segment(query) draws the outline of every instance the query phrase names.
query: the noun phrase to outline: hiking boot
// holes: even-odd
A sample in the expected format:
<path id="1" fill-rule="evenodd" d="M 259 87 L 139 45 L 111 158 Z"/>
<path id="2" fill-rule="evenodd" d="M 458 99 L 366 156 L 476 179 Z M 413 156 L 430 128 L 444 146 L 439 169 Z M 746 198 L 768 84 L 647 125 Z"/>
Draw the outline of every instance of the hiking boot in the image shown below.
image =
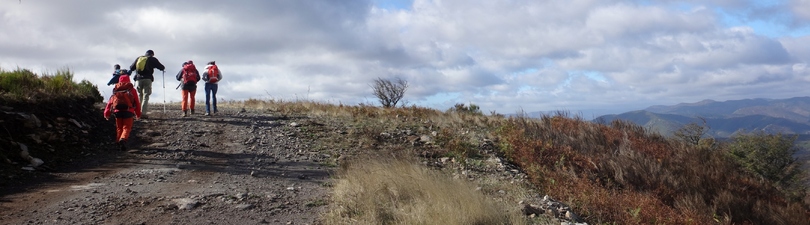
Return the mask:
<path id="1" fill-rule="evenodd" d="M 187 117 L 188 115 L 188 114 L 187 110 L 184 110 L 183 113 L 183 117 Z"/>
<path id="2" fill-rule="evenodd" d="M 122 139 L 118 141 L 121 152 L 122 151 L 126 151 L 127 149 L 126 145 L 127 141 L 126 139 Z"/>
<path id="3" fill-rule="evenodd" d="M 191 109 L 191 113 L 192 115 L 195 114 L 195 110 L 193 109 Z"/>
<path id="4" fill-rule="evenodd" d="M 206 116 L 210 116 L 212 114 L 208 113 L 203 114 Z"/>

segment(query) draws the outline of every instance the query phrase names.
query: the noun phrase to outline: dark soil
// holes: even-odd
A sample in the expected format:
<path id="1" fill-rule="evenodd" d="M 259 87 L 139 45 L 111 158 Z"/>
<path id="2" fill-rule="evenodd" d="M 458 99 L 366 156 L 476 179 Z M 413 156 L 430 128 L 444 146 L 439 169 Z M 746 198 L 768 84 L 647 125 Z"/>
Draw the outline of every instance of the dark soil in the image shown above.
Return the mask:
<path id="1" fill-rule="evenodd" d="M 314 124 L 305 117 L 275 117 L 270 114 L 233 109 L 227 109 L 214 116 L 204 116 L 200 113 L 184 118 L 176 107 L 163 113 L 162 106 L 154 105 L 148 119 L 137 121 L 127 151 L 121 151 L 113 144 L 114 122 L 103 120 L 99 106 L 66 108 L 8 104 L 0 108 L 0 148 L 0 224 L 314 224 L 328 201 L 328 191 L 334 160 L 329 155 L 311 151 L 312 140 L 301 134 L 301 128 Z M 42 159 L 45 163 L 36 168 L 19 155 L 20 149 L 18 142 L 28 147 L 31 156 Z M 26 122 L 32 113 L 42 122 L 37 126 Z"/>

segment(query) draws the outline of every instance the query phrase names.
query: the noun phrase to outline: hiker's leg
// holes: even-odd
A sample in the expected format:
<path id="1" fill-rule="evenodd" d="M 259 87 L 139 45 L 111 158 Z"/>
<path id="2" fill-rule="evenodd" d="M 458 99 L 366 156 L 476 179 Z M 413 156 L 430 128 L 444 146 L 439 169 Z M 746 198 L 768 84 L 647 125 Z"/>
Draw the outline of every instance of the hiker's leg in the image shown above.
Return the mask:
<path id="1" fill-rule="evenodd" d="M 143 86 L 144 82 L 138 81 L 136 87 L 138 94 L 139 98 L 139 102 L 143 103 L 144 94 L 144 90 Z"/>
<path id="2" fill-rule="evenodd" d="M 189 91 L 190 99 L 190 103 L 189 101 L 190 107 L 189 109 L 193 112 L 191 113 L 193 113 L 195 109 L 196 95 L 196 88 L 195 90 Z"/>
<path id="3" fill-rule="evenodd" d="M 116 134 L 115 141 L 117 144 L 119 140 L 123 137 L 122 135 L 124 132 L 124 121 L 125 119 L 115 117 L 116 127 Z"/>
<path id="4" fill-rule="evenodd" d="M 211 85 L 213 85 L 209 83 L 205 83 L 204 89 L 205 93 L 205 111 L 206 113 L 210 113 L 210 103 Z"/>
<path id="5" fill-rule="evenodd" d="M 182 98 L 181 104 L 181 108 L 184 112 L 188 110 L 188 96 L 189 92 L 186 90 L 182 90 L 181 98 Z"/>
<path id="6" fill-rule="evenodd" d="M 148 111 L 149 100 L 152 93 L 152 81 L 148 79 L 139 80 L 139 82 L 144 82 L 144 91 L 145 93 L 141 96 L 143 97 L 141 111 L 142 111 L 142 115 L 146 115 Z"/>
<path id="7" fill-rule="evenodd" d="M 211 90 L 212 92 L 213 112 L 217 113 L 218 112 L 217 105 L 217 98 L 216 96 L 218 88 L 218 84 L 212 84 Z"/>
<path id="8" fill-rule="evenodd" d="M 129 137 L 132 130 L 132 129 L 134 118 L 124 118 L 126 119 L 121 119 L 122 121 L 122 132 L 120 136 L 119 140 L 123 139 L 124 140 L 128 140 Z"/>

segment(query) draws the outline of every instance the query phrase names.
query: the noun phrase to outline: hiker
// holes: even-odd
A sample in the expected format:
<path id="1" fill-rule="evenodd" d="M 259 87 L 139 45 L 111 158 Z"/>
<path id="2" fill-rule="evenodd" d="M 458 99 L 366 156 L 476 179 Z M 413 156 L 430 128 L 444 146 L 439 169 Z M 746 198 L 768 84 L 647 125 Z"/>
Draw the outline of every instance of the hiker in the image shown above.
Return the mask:
<path id="1" fill-rule="evenodd" d="M 216 96 L 218 88 L 218 82 L 222 79 L 222 75 L 214 61 L 210 61 L 206 66 L 202 78 L 205 82 L 204 91 L 205 89 L 205 101 L 206 111 L 205 115 L 208 116 L 212 113 L 211 109 L 213 108 L 213 113 L 218 113 L 216 101 Z M 210 104 L 210 99 L 213 98 L 213 105 Z"/>
<path id="2" fill-rule="evenodd" d="M 165 72 L 165 68 L 156 57 L 155 59 L 153 50 L 147 50 L 146 54 L 137 58 L 130 67 L 130 71 L 136 71 L 137 73 L 134 80 L 138 82 L 137 88 L 142 106 L 141 106 L 144 116 L 148 111 L 148 106 L 149 98 L 152 92 L 152 84 L 154 81 L 153 73 L 155 68 Z"/>
<path id="3" fill-rule="evenodd" d="M 197 86 L 197 82 L 201 79 L 198 71 L 194 65 L 192 59 L 187 62 L 183 63 L 183 66 L 180 72 L 176 75 L 176 80 L 181 81 L 182 89 L 182 97 L 181 108 L 183 112 L 183 117 L 189 116 L 189 109 L 191 114 L 195 114 L 195 98 Z"/>
<path id="4" fill-rule="evenodd" d="M 111 115 L 115 115 L 116 129 L 116 143 L 122 151 L 126 149 L 126 144 L 132 130 L 134 118 L 140 118 L 142 115 L 138 94 L 134 86 L 131 82 L 128 73 L 124 70 L 123 70 L 118 82 L 113 89 L 113 93 L 108 101 L 104 111 L 104 117 L 107 121 Z"/>
<path id="5" fill-rule="evenodd" d="M 115 64 L 114 67 L 114 71 L 110 80 L 107 84 L 107 86 L 109 86 L 118 83 L 119 77 L 121 73 L 120 65 L 119 64 Z"/>

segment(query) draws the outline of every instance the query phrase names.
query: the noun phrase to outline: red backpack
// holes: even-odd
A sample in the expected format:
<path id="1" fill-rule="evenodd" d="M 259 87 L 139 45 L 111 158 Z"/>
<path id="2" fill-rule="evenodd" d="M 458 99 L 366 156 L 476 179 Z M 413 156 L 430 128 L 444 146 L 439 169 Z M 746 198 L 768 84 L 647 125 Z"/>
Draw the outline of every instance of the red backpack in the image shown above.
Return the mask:
<path id="1" fill-rule="evenodd" d="M 132 83 L 119 83 L 114 86 L 113 93 L 109 101 L 114 109 L 121 111 L 127 111 L 134 107 L 133 106 L 135 102 L 133 94 L 130 91 L 133 87 Z"/>
<path id="2" fill-rule="evenodd" d="M 219 78 L 218 77 L 218 68 L 216 65 L 212 65 L 208 68 L 207 72 L 209 81 L 209 83 L 217 83 Z"/>
<path id="3" fill-rule="evenodd" d="M 198 79 L 198 75 L 196 70 L 194 64 L 191 63 L 187 64 L 183 67 L 183 82 L 185 83 L 189 83 L 194 82 L 192 83 L 197 83 Z"/>

